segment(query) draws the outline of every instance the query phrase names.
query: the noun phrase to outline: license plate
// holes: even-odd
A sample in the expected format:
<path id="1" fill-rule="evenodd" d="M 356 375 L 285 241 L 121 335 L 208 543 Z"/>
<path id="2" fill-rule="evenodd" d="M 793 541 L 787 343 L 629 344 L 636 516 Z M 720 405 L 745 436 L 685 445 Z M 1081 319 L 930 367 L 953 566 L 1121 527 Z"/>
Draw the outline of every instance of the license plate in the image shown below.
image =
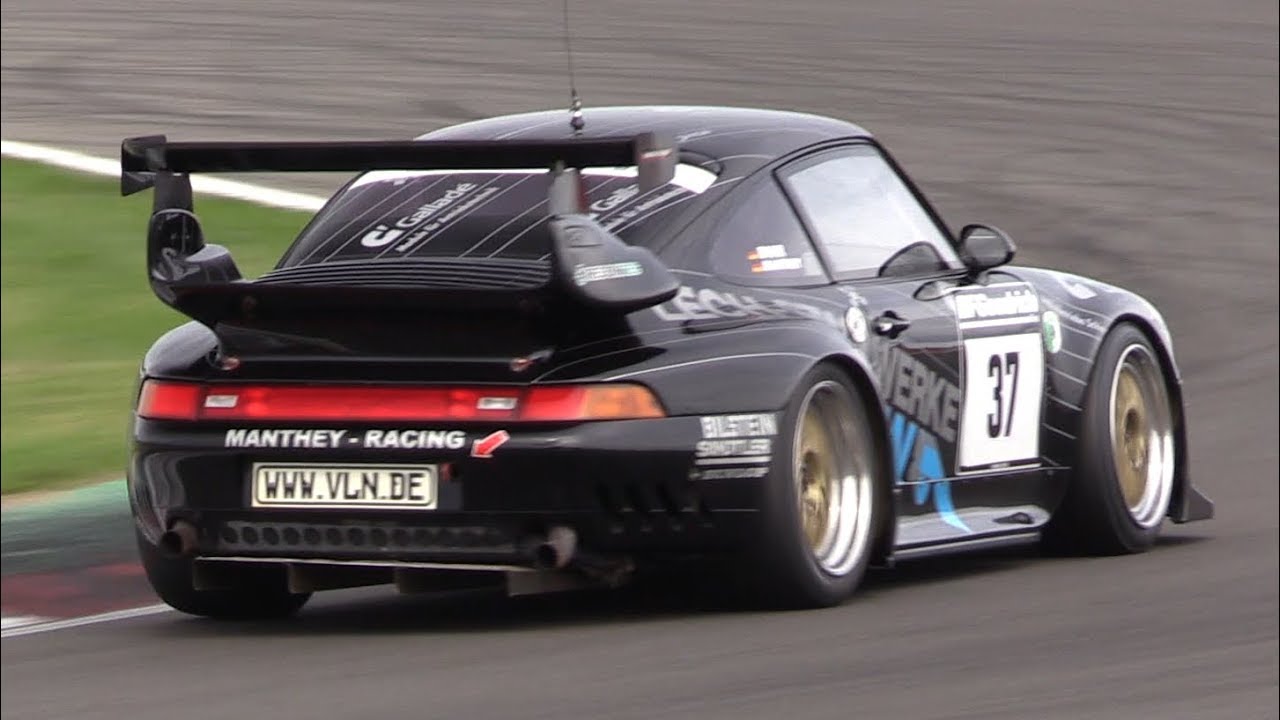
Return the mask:
<path id="1" fill-rule="evenodd" d="M 256 463 L 252 471 L 252 507 L 333 508 L 398 508 L 420 510 L 435 510 L 437 502 L 437 468 L 433 465 L 363 465 Z"/>

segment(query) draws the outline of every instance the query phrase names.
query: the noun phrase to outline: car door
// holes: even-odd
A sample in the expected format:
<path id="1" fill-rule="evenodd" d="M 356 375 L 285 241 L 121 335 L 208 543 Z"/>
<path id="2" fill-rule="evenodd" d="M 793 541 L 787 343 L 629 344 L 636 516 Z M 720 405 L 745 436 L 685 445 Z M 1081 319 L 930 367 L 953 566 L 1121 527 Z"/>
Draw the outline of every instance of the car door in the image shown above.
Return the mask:
<path id="1" fill-rule="evenodd" d="M 884 396 L 893 452 L 893 474 L 898 488 L 899 546 L 924 545 L 1009 529 L 997 520 L 1024 513 L 1027 503 L 1007 488 L 989 486 L 980 481 L 996 469 L 1035 467 L 1044 361 L 1039 356 L 1038 318 L 1032 313 L 977 317 L 1000 302 L 1014 310 L 1031 286 L 1015 283 L 977 287 L 967 284 L 965 267 L 940 223 L 880 149 L 868 142 L 822 150 L 781 167 L 777 176 L 810 233 L 826 268 L 850 299 L 850 325 L 864 324 L 868 355 Z M 1031 335 L 1027 323 L 1038 323 Z"/>

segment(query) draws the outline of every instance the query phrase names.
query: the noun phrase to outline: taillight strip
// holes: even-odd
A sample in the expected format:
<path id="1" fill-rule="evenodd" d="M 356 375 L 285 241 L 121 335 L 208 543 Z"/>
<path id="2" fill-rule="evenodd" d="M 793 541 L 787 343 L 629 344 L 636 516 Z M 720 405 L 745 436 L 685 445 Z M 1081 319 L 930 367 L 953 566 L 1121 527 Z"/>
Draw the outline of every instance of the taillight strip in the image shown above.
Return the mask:
<path id="1" fill-rule="evenodd" d="M 448 387 L 434 386 L 256 384 L 206 384 L 149 379 L 142 385 L 137 412 L 142 418 L 187 421 L 268 421 L 383 422 L 402 421 L 547 422 L 666 417 L 660 401 L 645 385 L 627 383 L 556 385 L 525 387 L 479 386 Z"/>

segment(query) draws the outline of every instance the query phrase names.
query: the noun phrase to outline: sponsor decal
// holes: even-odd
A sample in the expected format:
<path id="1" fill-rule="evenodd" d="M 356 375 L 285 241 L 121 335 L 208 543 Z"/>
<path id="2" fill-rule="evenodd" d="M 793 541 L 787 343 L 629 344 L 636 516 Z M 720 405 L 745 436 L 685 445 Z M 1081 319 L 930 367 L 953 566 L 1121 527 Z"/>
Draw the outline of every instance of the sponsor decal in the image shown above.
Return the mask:
<path id="1" fill-rule="evenodd" d="M 651 309 L 662 321 L 679 322 L 690 320 L 704 320 L 750 318 L 802 318 L 822 320 L 837 328 L 843 327 L 843 321 L 832 312 L 808 304 L 779 299 L 758 300 L 752 296 L 704 288 L 698 289 L 688 286 L 681 286 L 675 297 Z"/>
<path id="2" fill-rule="evenodd" d="M 1062 343 L 1062 338 L 1060 320 L 1058 314 L 1053 311 L 1046 311 L 1042 316 L 1043 336 L 1046 350 L 1050 353 L 1056 353 L 1061 349 Z"/>
<path id="3" fill-rule="evenodd" d="M 943 522 L 965 532 L 973 532 L 956 513 L 951 493 L 951 482 L 947 480 L 942 457 L 936 438 L 916 422 L 909 419 L 901 411 L 894 411 L 890 418 L 890 431 L 894 462 L 894 473 L 895 483 L 912 483 L 912 502 L 921 507 L 932 499 L 933 507 Z"/>
<path id="4" fill-rule="evenodd" d="M 764 413 L 760 414 L 739 414 L 701 417 L 700 421 L 703 439 L 743 438 L 765 436 L 773 436 L 777 434 L 777 422 L 775 413 Z"/>
<path id="5" fill-rule="evenodd" d="M 457 450 L 466 447 L 466 432 L 459 430 L 377 429 L 366 430 L 362 433 L 352 433 L 346 430 L 310 429 L 254 429 L 227 429 L 224 438 L 224 446 L 230 448 L 313 449 L 348 447 L 371 449 L 384 449 Z"/>
<path id="6" fill-rule="evenodd" d="M 656 208 L 669 201 L 690 193 L 682 187 L 675 187 L 657 194 L 653 197 L 625 210 L 620 212 L 615 216 L 600 224 L 606 230 L 612 231 L 634 219 L 643 213 Z"/>
<path id="7" fill-rule="evenodd" d="M 393 249 L 399 253 L 404 253 L 413 249 L 430 235 L 454 220 L 475 208 L 489 198 L 501 191 L 499 187 L 485 187 L 433 221 L 407 237 L 405 241 Z"/>
<path id="8" fill-rule="evenodd" d="M 639 194 L 639 188 L 638 184 L 631 184 L 621 188 L 615 189 L 606 197 L 592 203 L 589 207 L 592 212 L 591 216 L 594 220 L 598 214 L 607 212 L 616 208 L 624 204 L 632 199 Z"/>
<path id="9" fill-rule="evenodd" d="M 696 443 L 694 466 L 690 477 L 695 480 L 718 479 L 746 479 L 764 477 L 772 458 L 772 436 L 777 435 L 777 416 L 771 412 L 701 417 L 700 422 L 703 439 Z"/>
<path id="10" fill-rule="evenodd" d="M 463 448 L 466 443 L 466 432 L 458 430 L 396 430 L 366 430 L 363 436 L 363 447 L 374 449 L 446 449 L 455 450 Z"/>
<path id="11" fill-rule="evenodd" d="M 1025 323 L 1028 319 L 1035 321 L 1040 310 L 1038 296 L 1027 284 L 1019 283 L 1012 285 L 995 285 L 983 288 L 961 290 L 953 295 L 955 310 L 960 327 L 987 327 Z"/>
<path id="12" fill-rule="evenodd" d="M 578 265 L 574 271 L 574 281 L 577 286 L 584 286 L 592 282 L 638 276 L 643 274 L 643 268 L 639 262 L 629 261 L 590 266 Z"/>
<path id="13" fill-rule="evenodd" d="M 696 457 L 701 458 L 711 458 L 771 455 L 772 443 L 772 438 L 747 438 L 745 439 L 711 440 L 700 440 L 696 446 Z"/>
<path id="14" fill-rule="evenodd" d="M 751 272 L 758 273 L 785 270 L 798 270 L 803 268 L 803 259 L 796 257 L 789 257 L 784 245 L 766 245 L 757 247 L 746 255 L 750 265 Z"/>
<path id="15" fill-rule="evenodd" d="M 696 480 L 747 479 L 756 479 L 765 477 L 770 469 L 766 466 L 750 467 L 710 468 L 698 468 L 691 475 L 691 479 Z"/>
<path id="16" fill-rule="evenodd" d="M 396 221 L 395 226 L 401 228 L 412 228 L 433 215 L 434 213 L 447 207 L 455 201 L 476 188 L 475 183 L 459 183 L 445 193 L 441 198 L 421 206 L 410 215 Z"/>
<path id="17" fill-rule="evenodd" d="M 850 307 L 845 314 L 845 323 L 846 329 L 851 340 L 856 343 L 864 343 L 868 338 L 868 326 L 866 317 L 863 311 L 860 307 Z"/>
<path id="18" fill-rule="evenodd" d="M 510 437 L 509 433 L 504 430 L 499 430 L 490 434 L 483 438 L 475 440 L 472 445 L 471 456 L 478 458 L 488 458 L 492 457 L 493 452 L 508 441 Z"/>
<path id="19" fill-rule="evenodd" d="M 711 440 L 698 441 L 695 448 L 695 465 L 767 465 L 771 460 L 772 438 L 739 438 L 737 439 Z"/>
<path id="20" fill-rule="evenodd" d="M 380 248 L 395 241 L 409 230 L 430 218 L 437 212 L 446 208 L 476 188 L 477 184 L 464 182 L 454 186 L 437 199 L 420 206 L 411 214 L 394 221 L 393 227 L 381 223 L 362 237 L 361 244 L 369 248 Z"/>
<path id="21" fill-rule="evenodd" d="M 1107 326 L 1101 321 L 1095 318 L 1078 313 L 1068 308 L 1059 308 L 1057 313 L 1060 318 L 1071 324 L 1090 331 L 1098 333 L 1105 333 Z"/>
<path id="22" fill-rule="evenodd" d="M 896 346 L 883 346 L 882 352 L 886 353 L 877 366 L 881 368 L 881 383 L 890 404 L 912 418 L 948 443 L 955 443 L 960 414 L 961 392 L 955 384 L 915 357 Z"/>
<path id="23" fill-rule="evenodd" d="M 224 446 L 230 448 L 334 448 L 351 441 L 346 430 L 284 429 L 232 429 L 225 431 Z"/>

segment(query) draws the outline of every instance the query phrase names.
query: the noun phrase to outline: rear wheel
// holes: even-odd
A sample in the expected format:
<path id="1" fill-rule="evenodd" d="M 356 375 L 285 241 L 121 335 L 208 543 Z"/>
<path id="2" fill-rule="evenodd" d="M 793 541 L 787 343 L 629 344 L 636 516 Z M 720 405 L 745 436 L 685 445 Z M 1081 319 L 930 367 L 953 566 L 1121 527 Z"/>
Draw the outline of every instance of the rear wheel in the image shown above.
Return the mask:
<path id="1" fill-rule="evenodd" d="M 1086 397 L 1076 470 L 1064 502 L 1045 532 L 1050 549 L 1105 554 L 1142 552 L 1154 544 L 1168 510 L 1174 482 L 1175 456 L 1174 410 L 1157 353 L 1143 333 L 1126 322 L 1111 330 L 1100 349 Z"/>
<path id="2" fill-rule="evenodd" d="M 149 582 L 161 600 L 175 609 L 188 614 L 218 619 L 239 620 L 261 620 L 287 617 L 297 612 L 309 599 L 311 593 L 297 594 L 288 592 L 284 573 L 278 568 L 268 566 L 244 568 L 229 580 L 229 587 L 215 590 L 195 590 L 192 581 L 192 564 L 190 560 L 169 557 L 139 534 L 137 539 L 142 564 Z"/>
<path id="3" fill-rule="evenodd" d="M 880 459 L 863 398 L 844 372 L 826 364 L 813 369 L 786 409 L 774 450 L 773 464 L 764 488 L 764 532 L 754 555 L 752 574 L 767 601 L 786 607 L 818 607 L 839 604 L 852 594 L 866 571 L 884 506 Z"/>

